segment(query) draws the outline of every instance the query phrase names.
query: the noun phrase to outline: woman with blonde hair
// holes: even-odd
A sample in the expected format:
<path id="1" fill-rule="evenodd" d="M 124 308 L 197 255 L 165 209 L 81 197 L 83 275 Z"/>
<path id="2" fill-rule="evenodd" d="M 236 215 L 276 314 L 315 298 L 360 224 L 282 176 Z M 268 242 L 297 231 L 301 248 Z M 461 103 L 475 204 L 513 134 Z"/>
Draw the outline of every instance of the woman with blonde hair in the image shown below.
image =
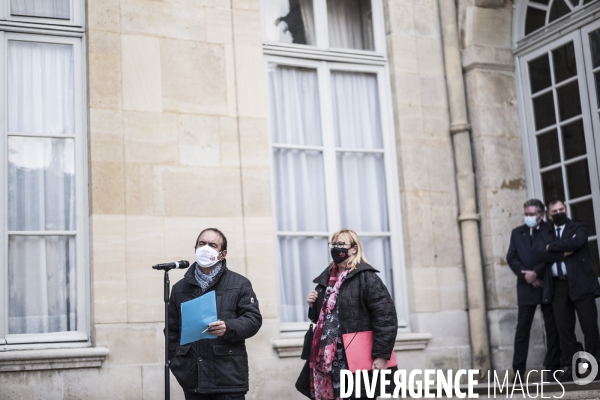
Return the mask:
<path id="1" fill-rule="evenodd" d="M 347 333 L 373 331 L 372 369 L 386 369 L 394 346 L 397 329 L 397 318 L 394 303 L 385 285 L 377 275 L 378 271 L 368 264 L 357 234 L 351 230 L 343 229 L 333 234 L 329 245 L 333 262 L 313 281 L 318 286 L 306 297 L 309 308 L 309 319 L 316 324 L 312 341 L 309 345 L 310 356 L 296 384 L 296 388 L 309 398 L 317 400 L 336 400 L 340 398 L 340 370 L 348 369 L 342 336 Z"/>

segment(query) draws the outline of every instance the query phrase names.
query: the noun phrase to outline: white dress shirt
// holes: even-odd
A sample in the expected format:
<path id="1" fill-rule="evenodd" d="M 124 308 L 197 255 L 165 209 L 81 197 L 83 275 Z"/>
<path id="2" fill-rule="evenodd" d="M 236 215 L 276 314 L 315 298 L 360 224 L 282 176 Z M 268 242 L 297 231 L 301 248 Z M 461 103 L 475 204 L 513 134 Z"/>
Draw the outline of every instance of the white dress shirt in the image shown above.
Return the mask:
<path id="1" fill-rule="evenodd" d="M 552 266 L 552 274 L 553 278 L 559 276 L 557 270 L 559 264 L 561 268 L 564 276 L 567 276 L 567 271 L 564 262 L 554 262 Z M 564 228 L 566 224 L 562 224 L 564 225 L 558 226 L 554 225 L 554 232 L 556 236 L 556 230 L 560 228 L 559 235 L 560 235 L 558 239 L 560 239 L 561 238 L 563 234 Z"/>

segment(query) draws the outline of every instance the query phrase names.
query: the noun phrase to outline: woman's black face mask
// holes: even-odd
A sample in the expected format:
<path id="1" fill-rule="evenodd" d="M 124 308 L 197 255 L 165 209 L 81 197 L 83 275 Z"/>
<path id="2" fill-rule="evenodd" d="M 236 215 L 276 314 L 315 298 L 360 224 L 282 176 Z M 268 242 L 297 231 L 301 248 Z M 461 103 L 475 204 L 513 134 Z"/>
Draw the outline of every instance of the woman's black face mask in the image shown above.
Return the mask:
<path id="1" fill-rule="evenodd" d="M 334 262 L 334 263 L 339 264 L 345 261 L 349 256 L 349 252 L 348 254 L 349 249 L 339 247 L 335 247 L 331 249 L 331 255 Z"/>

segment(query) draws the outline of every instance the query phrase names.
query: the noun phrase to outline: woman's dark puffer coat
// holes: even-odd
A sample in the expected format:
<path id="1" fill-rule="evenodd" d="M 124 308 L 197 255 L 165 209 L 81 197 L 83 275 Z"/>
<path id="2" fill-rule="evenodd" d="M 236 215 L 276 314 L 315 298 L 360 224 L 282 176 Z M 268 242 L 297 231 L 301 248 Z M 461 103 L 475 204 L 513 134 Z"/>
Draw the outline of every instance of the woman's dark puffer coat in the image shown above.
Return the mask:
<path id="1" fill-rule="evenodd" d="M 356 269 L 350 272 L 343 283 L 337 298 L 336 307 L 339 311 L 340 327 L 340 335 L 347 333 L 366 331 L 372 330 L 374 339 L 372 357 L 389 359 L 391 355 L 395 342 L 398 324 L 395 306 L 388 290 L 378 275 L 378 271 L 368 264 L 362 263 L 357 265 Z M 330 273 L 327 267 L 313 282 L 317 284 L 318 298 L 313 307 L 309 308 L 309 318 L 313 323 L 317 322 L 321 310 Z M 296 388 L 310 399 L 310 372 L 307 361 L 296 383 Z"/>

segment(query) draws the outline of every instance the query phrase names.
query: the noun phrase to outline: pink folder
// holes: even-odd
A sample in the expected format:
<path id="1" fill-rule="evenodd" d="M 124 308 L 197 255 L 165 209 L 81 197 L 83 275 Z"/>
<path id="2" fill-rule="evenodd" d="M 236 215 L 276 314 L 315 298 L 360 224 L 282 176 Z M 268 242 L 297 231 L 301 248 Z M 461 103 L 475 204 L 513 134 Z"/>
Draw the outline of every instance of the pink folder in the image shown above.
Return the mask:
<path id="1" fill-rule="evenodd" d="M 349 369 L 353 373 L 357 370 L 372 370 L 372 367 L 374 359 L 372 356 L 373 342 L 373 331 L 362 331 L 364 332 L 359 332 L 343 334 L 342 337 Z M 388 368 L 397 366 L 398 365 L 394 351 L 393 350 L 387 364 Z"/>

